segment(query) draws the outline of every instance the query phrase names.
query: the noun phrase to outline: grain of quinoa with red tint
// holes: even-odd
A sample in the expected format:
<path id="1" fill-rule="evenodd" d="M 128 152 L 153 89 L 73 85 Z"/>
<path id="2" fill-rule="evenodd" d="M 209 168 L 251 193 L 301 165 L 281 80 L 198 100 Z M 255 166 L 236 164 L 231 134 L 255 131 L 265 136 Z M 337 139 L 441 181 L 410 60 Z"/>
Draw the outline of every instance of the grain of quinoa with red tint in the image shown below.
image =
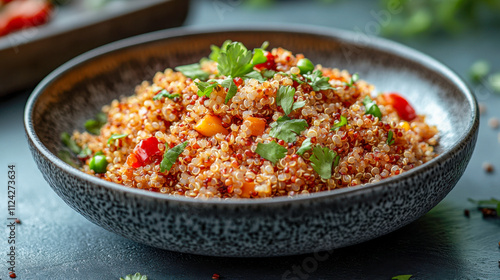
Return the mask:
<path id="1" fill-rule="evenodd" d="M 79 146 L 89 148 L 93 156 L 101 151 L 108 163 L 104 173 L 97 173 L 89 166 L 92 156 L 86 160 L 82 170 L 106 180 L 134 188 L 144 189 L 171 195 L 198 198 L 255 198 L 299 195 L 376 182 L 388 177 L 401 174 L 436 157 L 433 146 L 437 145 L 437 129 L 425 123 L 424 116 L 405 113 L 404 119 L 398 115 L 403 107 L 409 113 L 413 109 L 400 92 L 397 100 L 381 96 L 371 97 L 374 87 L 347 72 L 315 65 L 312 70 L 309 63 L 297 63 L 305 57 L 280 48 L 265 51 L 265 46 L 251 51 L 238 42 L 227 42 L 200 63 L 177 68 L 180 72 L 169 69 L 155 75 L 152 82 L 144 82 L 138 86 L 134 95 L 116 100 L 102 109 L 109 119 L 97 135 L 75 132 L 72 137 Z M 231 64 L 230 56 L 239 56 L 241 64 Z M 406 102 L 401 106 L 395 104 L 400 98 Z"/>

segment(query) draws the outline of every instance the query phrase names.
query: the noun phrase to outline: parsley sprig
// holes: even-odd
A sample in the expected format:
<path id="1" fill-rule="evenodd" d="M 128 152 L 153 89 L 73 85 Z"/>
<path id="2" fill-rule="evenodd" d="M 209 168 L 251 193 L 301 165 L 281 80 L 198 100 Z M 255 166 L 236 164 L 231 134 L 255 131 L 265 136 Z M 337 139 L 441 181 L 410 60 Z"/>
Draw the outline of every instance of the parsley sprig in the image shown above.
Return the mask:
<path id="1" fill-rule="evenodd" d="M 275 142 L 276 141 L 273 141 L 269 143 L 258 143 L 255 152 L 264 158 L 276 164 L 280 159 L 285 157 L 287 153 L 288 150 Z"/>
<path id="2" fill-rule="evenodd" d="M 337 153 L 333 151 L 326 147 L 316 146 L 313 148 L 313 152 L 310 158 L 311 164 L 313 168 L 318 174 L 321 178 L 326 179 L 330 179 L 332 175 L 332 169 L 334 165 L 338 165 L 340 158 Z"/>
<path id="3" fill-rule="evenodd" d="M 175 67 L 175 70 L 181 72 L 183 75 L 192 79 L 196 79 L 197 78 L 201 80 L 205 80 L 209 78 L 209 73 L 202 70 L 200 63 L 195 63 L 191 64 L 180 66 Z"/>
<path id="4" fill-rule="evenodd" d="M 84 124 L 85 129 L 92 134 L 97 135 L 99 135 L 101 127 L 105 125 L 107 121 L 107 116 L 105 113 L 99 112 L 101 113 L 96 114 L 95 118 L 87 120 Z"/>
<path id="5" fill-rule="evenodd" d="M 180 94 L 176 93 L 177 94 L 173 94 L 164 89 L 160 91 L 153 97 L 153 100 L 160 100 L 165 97 L 171 99 L 173 99 L 177 97 L 180 97 Z"/>
<path id="6" fill-rule="evenodd" d="M 117 140 L 125 137 L 129 135 L 127 134 L 112 134 L 108 139 L 107 143 L 109 146 L 113 140 Z"/>
<path id="7" fill-rule="evenodd" d="M 345 85 L 349 87 L 353 86 L 359 79 L 359 75 L 358 73 L 354 73 L 351 77 L 350 81 L 347 83 L 346 81 Z"/>
<path id="8" fill-rule="evenodd" d="M 382 115 L 380 110 L 376 103 L 371 99 L 369 95 L 368 95 L 364 98 L 363 103 L 365 106 L 365 114 L 370 114 L 374 116 L 375 117 L 379 117 L 377 118 L 381 119 Z"/>
<path id="9" fill-rule="evenodd" d="M 389 146 L 393 144 L 394 144 L 395 141 L 393 137 L 393 131 L 388 131 L 388 137 L 386 141 L 386 142 Z"/>
<path id="10" fill-rule="evenodd" d="M 182 143 L 177 145 L 171 149 L 169 149 L 167 143 L 165 146 L 165 150 L 163 158 L 160 164 L 160 171 L 162 172 L 169 171 L 177 160 L 180 155 L 184 150 L 188 144 L 188 141 L 186 141 Z"/>
<path id="11" fill-rule="evenodd" d="M 348 122 L 346 117 L 342 116 L 340 116 L 340 120 L 337 124 L 336 122 L 331 129 L 333 131 L 340 129 L 341 127 L 347 125 Z"/>
<path id="12" fill-rule="evenodd" d="M 311 138 L 306 138 L 302 143 L 300 148 L 297 150 L 296 154 L 301 155 L 301 156 L 307 151 L 311 150 L 312 148 Z"/>
<path id="13" fill-rule="evenodd" d="M 292 143 L 296 141 L 296 136 L 301 134 L 300 133 L 308 127 L 307 121 L 303 119 L 292 119 L 286 116 L 282 116 L 277 119 L 277 121 L 270 124 L 271 129 L 270 136 L 278 139 L 283 140 L 289 143 Z"/>
<path id="14" fill-rule="evenodd" d="M 324 77 L 322 71 L 318 70 L 314 70 L 311 74 L 304 74 L 303 76 L 308 84 L 312 87 L 314 91 L 326 90 L 330 89 L 334 89 L 329 83 L 329 77 Z"/>
<path id="15" fill-rule="evenodd" d="M 145 275 L 141 275 L 140 273 L 136 273 L 134 274 L 130 274 L 125 276 L 125 278 L 120 277 L 120 280 L 148 280 L 148 277 Z"/>

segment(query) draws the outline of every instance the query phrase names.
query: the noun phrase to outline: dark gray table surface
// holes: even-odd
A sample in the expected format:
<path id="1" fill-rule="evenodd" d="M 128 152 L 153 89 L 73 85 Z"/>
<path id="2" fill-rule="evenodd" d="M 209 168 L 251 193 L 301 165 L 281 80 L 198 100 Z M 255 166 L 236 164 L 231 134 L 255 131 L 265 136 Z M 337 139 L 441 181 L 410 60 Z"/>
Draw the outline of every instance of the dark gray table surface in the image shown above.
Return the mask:
<path id="1" fill-rule="evenodd" d="M 294 268 L 309 265 L 312 255 L 305 255 L 275 258 L 262 258 L 244 259 L 207 257 L 164 251 L 133 242 L 109 232 L 91 223 L 71 209 L 54 193 L 42 177 L 31 156 L 24 136 L 23 119 L 24 105 L 29 95 L 29 90 L 0 100 L 0 174 L 2 188 L 0 200 L 1 223 L 0 240 L 0 279 L 8 279 L 6 260 L 8 231 L 6 198 L 7 164 L 15 164 L 17 171 L 17 216 L 23 222 L 17 227 L 16 244 L 16 272 L 19 279 L 116 279 L 127 274 L 138 272 L 149 275 L 149 279 L 211 279 L 213 273 L 221 274 L 221 279 L 281 279 L 288 270 L 292 272 L 286 279 L 390 279 L 395 275 L 412 274 L 414 279 L 500 279 L 500 248 L 500 219 L 483 219 L 481 214 L 466 198 L 500 198 L 500 155 L 499 130 L 493 130 L 486 123 L 490 117 L 500 117 L 500 97 L 482 86 L 473 86 L 479 102 L 486 104 L 488 111 L 482 117 L 477 147 L 465 174 L 451 193 L 436 207 L 417 221 L 395 232 L 371 241 L 334 251 L 326 260 L 318 261 L 316 267 L 309 266 L 309 270 L 294 274 Z M 338 1 L 333 5 L 323 4 L 319 1 L 289 2 L 281 1 L 265 10 L 248 9 L 238 1 L 194 1 L 186 24 L 191 25 L 267 22 L 288 22 L 314 24 L 352 30 L 363 30 L 374 19 L 372 13 L 383 9 L 374 1 Z M 481 58 L 490 60 L 500 72 L 499 33 L 494 27 L 457 36 L 421 38 L 402 42 L 438 59 L 466 79 L 470 64 Z M 490 161 L 497 169 L 493 174 L 486 174 L 481 167 L 484 161 Z M 471 209 L 470 219 L 463 216 L 464 208 Z"/>

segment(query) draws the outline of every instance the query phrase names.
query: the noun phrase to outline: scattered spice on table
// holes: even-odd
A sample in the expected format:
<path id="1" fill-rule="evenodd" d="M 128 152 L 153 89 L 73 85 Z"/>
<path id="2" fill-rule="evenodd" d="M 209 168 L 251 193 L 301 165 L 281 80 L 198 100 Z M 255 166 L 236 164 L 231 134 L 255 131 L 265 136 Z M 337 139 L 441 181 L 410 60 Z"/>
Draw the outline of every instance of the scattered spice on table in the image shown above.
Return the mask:
<path id="1" fill-rule="evenodd" d="M 487 106 L 485 104 L 481 103 L 478 104 L 480 115 L 484 115 L 487 111 Z"/>
<path id="2" fill-rule="evenodd" d="M 220 275 L 216 273 L 215 272 L 212 276 L 212 279 L 216 280 L 220 279 Z"/>
<path id="3" fill-rule="evenodd" d="M 9 277 L 12 278 L 16 278 L 17 277 L 15 273 L 14 272 L 10 272 Z"/>
<path id="4" fill-rule="evenodd" d="M 464 212 L 464 216 L 468 218 L 470 217 L 470 211 L 467 209 L 465 209 Z"/>
<path id="5" fill-rule="evenodd" d="M 498 118 L 493 117 L 489 119 L 488 124 L 492 129 L 496 129 L 500 126 L 500 122 Z"/>
<path id="6" fill-rule="evenodd" d="M 487 162 L 484 162 L 483 165 L 483 169 L 486 171 L 484 172 L 491 173 L 494 171 L 494 167 L 491 163 Z"/>
<path id="7" fill-rule="evenodd" d="M 500 200 L 493 198 L 492 198 L 488 200 L 474 200 L 469 198 L 468 200 L 473 203 L 477 205 L 477 207 L 481 212 L 483 214 L 483 218 L 495 218 L 499 217 L 500 211 Z"/>
<path id="8" fill-rule="evenodd" d="M 16 218 L 15 223 L 17 224 L 21 224 L 21 223 L 20 219 Z"/>

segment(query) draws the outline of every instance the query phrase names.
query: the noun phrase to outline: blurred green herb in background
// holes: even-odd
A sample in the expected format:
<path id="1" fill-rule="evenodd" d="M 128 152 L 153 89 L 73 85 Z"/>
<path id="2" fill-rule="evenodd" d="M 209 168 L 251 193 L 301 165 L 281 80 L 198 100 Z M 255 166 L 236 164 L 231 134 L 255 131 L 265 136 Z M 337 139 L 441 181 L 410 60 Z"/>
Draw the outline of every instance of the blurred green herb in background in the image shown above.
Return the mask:
<path id="1" fill-rule="evenodd" d="M 401 12 L 395 15 L 388 25 L 384 27 L 383 34 L 387 36 L 399 36 L 406 37 L 426 33 L 450 33 L 455 34 L 466 30 L 472 27 L 480 27 L 492 24 L 500 24 L 500 0 L 399 0 L 401 7 Z M 382 0 L 383 7 L 388 7 L 393 4 L 395 0 Z"/>

